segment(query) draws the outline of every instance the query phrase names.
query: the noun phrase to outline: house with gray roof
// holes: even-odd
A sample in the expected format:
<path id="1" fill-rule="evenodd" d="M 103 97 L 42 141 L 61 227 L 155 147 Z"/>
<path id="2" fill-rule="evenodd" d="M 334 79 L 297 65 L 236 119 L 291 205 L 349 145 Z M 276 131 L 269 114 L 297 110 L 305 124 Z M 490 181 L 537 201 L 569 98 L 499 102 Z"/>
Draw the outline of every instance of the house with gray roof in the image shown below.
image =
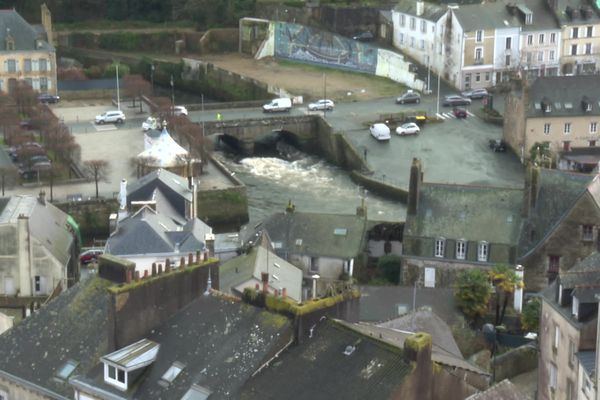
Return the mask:
<path id="1" fill-rule="evenodd" d="M 553 155 L 559 152 L 564 152 L 563 159 L 573 147 L 595 147 L 600 144 L 597 137 L 600 127 L 600 79 L 596 76 L 582 76 L 541 77 L 528 87 L 515 86 L 507 98 L 503 133 L 504 139 L 511 147 L 515 153 L 521 155 L 523 159 L 529 159 L 532 147 L 537 143 L 547 143 L 550 151 Z M 575 154 L 570 159 L 571 165 L 575 166 L 579 160 Z M 568 169 L 569 163 L 562 168 Z"/>
<path id="2" fill-rule="evenodd" d="M 579 390 L 577 398 L 587 398 L 592 399 L 596 398 L 597 387 L 596 382 L 596 359 L 597 355 L 595 350 L 593 351 L 584 351 L 577 353 L 578 369 L 578 377 L 577 386 Z"/>
<path id="3" fill-rule="evenodd" d="M 589 387 L 586 388 L 584 376 L 579 375 L 577 367 L 580 362 L 590 370 L 589 353 L 596 350 L 597 321 L 598 317 L 598 301 L 595 296 L 600 295 L 600 253 L 595 252 L 579 262 L 568 271 L 561 271 L 556 281 L 541 293 L 542 305 L 539 334 L 539 343 L 540 359 L 538 365 L 538 399 L 567 398 L 586 398 L 579 395 L 590 393 Z"/>
<path id="4" fill-rule="evenodd" d="M 23 81 L 29 84 L 34 90 L 44 93 L 56 94 L 57 83 L 56 51 L 52 43 L 52 25 L 50 12 L 46 6 L 42 5 L 41 9 L 42 17 L 42 27 L 33 26 L 23 19 L 15 9 L 0 10 L 0 71 L 0 91 L 5 92 L 11 91 L 16 87 L 17 81 Z"/>
<path id="5" fill-rule="evenodd" d="M 497 399 L 508 400 L 527 400 L 528 398 L 520 392 L 518 388 L 511 382 L 507 378 L 486 390 L 472 395 L 466 398 L 466 400 L 493 400 Z"/>
<path id="6" fill-rule="evenodd" d="M 278 256 L 303 269 L 304 277 L 310 279 L 313 275 L 317 274 L 321 283 L 325 285 L 327 282 L 339 280 L 342 273 L 352 275 L 355 259 L 365 252 L 368 223 L 365 215 L 352 215 L 330 214 L 299 212 L 289 206 L 287 212 L 274 214 L 242 235 L 245 244 L 251 244 L 256 242 L 263 232 L 267 233 L 275 252 Z"/>
<path id="7" fill-rule="evenodd" d="M 59 287 L 65 289 L 75 283 L 79 278 L 79 267 L 78 258 L 79 244 L 77 240 L 76 225 L 70 217 L 45 199 L 43 191 L 39 197 L 22 195 L 0 199 L 0 230 L 1 234 L 0 259 L 0 299 L 3 306 L 28 306 L 31 302 L 43 300 Z"/>
<path id="8" fill-rule="evenodd" d="M 182 257 L 186 257 L 190 253 L 194 254 L 205 249 L 207 237 L 214 244 L 214 238 L 212 234 L 212 229 L 198 218 L 190 219 L 181 226 L 168 216 L 156 211 L 148 205 L 143 205 L 140 209 L 119 221 L 116 227 L 107 240 L 105 247 L 105 253 L 115 255 L 136 263 L 136 271 L 142 274 L 151 272 L 152 264 L 166 265 L 167 261 L 172 266 L 178 266 Z"/>

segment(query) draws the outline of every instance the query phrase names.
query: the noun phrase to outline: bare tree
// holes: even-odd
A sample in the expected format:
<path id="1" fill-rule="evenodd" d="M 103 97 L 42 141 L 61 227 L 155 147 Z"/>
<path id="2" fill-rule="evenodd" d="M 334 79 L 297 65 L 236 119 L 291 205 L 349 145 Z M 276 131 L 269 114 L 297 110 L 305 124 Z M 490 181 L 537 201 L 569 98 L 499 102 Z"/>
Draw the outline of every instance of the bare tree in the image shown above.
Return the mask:
<path id="1" fill-rule="evenodd" d="M 12 107 L 10 104 L 2 104 L 0 107 L 0 125 L 2 126 L 4 139 L 6 142 L 8 130 L 12 127 L 17 126 L 19 122 L 19 118 L 16 109 L 13 103 Z"/>
<path id="2" fill-rule="evenodd" d="M 149 96 L 151 93 L 151 84 L 142 77 L 142 75 L 135 74 L 131 74 L 124 77 L 124 83 L 126 94 L 132 98 L 133 103 L 133 107 L 135 107 L 136 98 L 139 98 L 140 113 L 143 112 L 142 104 L 143 106 L 142 97 L 145 96 Z"/>
<path id="3" fill-rule="evenodd" d="M 99 196 L 99 192 L 98 185 L 99 181 L 104 181 L 107 179 L 109 170 L 109 163 L 105 160 L 89 160 L 84 162 L 84 166 L 89 175 L 91 176 L 95 183 L 96 198 L 100 197 Z"/>
<path id="4" fill-rule="evenodd" d="M 19 80 L 13 90 L 12 95 L 15 101 L 17 107 L 17 111 L 22 114 L 30 115 L 33 108 L 37 103 L 37 94 L 27 82 Z"/>

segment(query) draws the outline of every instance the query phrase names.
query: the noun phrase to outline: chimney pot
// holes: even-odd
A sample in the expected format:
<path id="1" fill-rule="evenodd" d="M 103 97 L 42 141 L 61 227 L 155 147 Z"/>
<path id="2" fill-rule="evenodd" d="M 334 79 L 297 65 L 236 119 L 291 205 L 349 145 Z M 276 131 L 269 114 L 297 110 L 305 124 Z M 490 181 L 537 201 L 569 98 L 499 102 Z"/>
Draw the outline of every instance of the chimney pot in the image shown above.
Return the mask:
<path id="1" fill-rule="evenodd" d="M 199 263 L 201 262 L 201 253 L 198 249 L 196 252 L 196 262 Z"/>
<path id="2" fill-rule="evenodd" d="M 127 284 L 131 283 L 132 279 L 132 271 L 128 270 L 127 272 L 126 270 L 126 282 Z"/>
<path id="3" fill-rule="evenodd" d="M 171 266 L 170 259 L 166 259 L 165 264 L 165 271 L 166 273 L 170 272 L 171 268 Z"/>
<path id="4" fill-rule="evenodd" d="M 152 263 L 152 276 L 156 276 L 157 274 L 157 268 L 156 263 Z"/>
<path id="5" fill-rule="evenodd" d="M 163 268 L 162 264 L 158 264 L 158 273 L 159 275 L 162 274 L 163 270 Z"/>
<path id="6" fill-rule="evenodd" d="M 188 265 L 191 265 L 189 266 L 193 265 L 193 255 L 194 254 L 190 253 L 188 255 Z"/>
<path id="7" fill-rule="evenodd" d="M 287 298 L 287 290 L 284 286 L 284 288 L 282 288 L 282 298 L 285 298 L 283 299 Z"/>
<path id="8" fill-rule="evenodd" d="M 148 277 L 149 273 L 148 275 L 148 270 L 146 270 L 148 269 L 144 270 L 144 274 L 143 277 L 144 279 Z"/>
<path id="9" fill-rule="evenodd" d="M 183 268 L 185 267 L 185 257 L 182 256 L 180 260 L 180 267 Z"/>

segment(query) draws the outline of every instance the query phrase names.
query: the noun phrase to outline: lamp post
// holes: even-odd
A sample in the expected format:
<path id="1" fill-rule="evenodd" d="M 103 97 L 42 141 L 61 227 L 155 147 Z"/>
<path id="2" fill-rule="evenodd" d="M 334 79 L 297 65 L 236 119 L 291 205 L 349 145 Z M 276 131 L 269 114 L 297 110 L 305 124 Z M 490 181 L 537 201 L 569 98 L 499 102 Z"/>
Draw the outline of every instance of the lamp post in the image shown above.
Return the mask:
<path id="1" fill-rule="evenodd" d="M 154 85 L 154 77 L 155 65 L 153 64 L 151 64 L 151 73 L 150 75 L 151 79 L 151 83 L 152 93 L 153 95 Z"/>
<path id="2" fill-rule="evenodd" d="M 116 66 L 116 75 L 117 93 L 117 103 L 118 109 L 120 112 L 120 98 L 119 79 L 119 65 L 117 61 Z"/>
<path id="3" fill-rule="evenodd" d="M 172 108 L 172 112 L 174 116 L 175 109 L 174 94 L 174 81 L 172 73 L 170 78 L 171 92 Z"/>
<path id="4" fill-rule="evenodd" d="M 437 96 L 436 113 L 439 114 L 440 102 L 440 77 L 441 71 L 438 71 L 438 75 L 437 90 Z"/>
<path id="5" fill-rule="evenodd" d="M 323 73 L 323 91 L 324 93 L 323 100 L 326 100 L 326 75 L 327 74 Z M 326 119 L 326 115 L 327 107 L 325 103 L 323 110 L 323 115 L 324 119 Z"/>

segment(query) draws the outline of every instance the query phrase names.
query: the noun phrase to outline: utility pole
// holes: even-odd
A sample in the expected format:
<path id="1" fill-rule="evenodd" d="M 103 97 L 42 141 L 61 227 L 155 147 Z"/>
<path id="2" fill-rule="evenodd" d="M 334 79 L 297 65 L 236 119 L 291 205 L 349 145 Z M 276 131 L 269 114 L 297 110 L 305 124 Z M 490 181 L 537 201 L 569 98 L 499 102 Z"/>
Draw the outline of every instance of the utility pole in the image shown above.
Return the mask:
<path id="1" fill-rule="evenodd" d="M 324 93 L 323 100 L 326 100 L 326 75 L 327 74 L 323 73 L 323 91 Z M 326 104 L 323 109 L 323 115 L 324 119 L 326 119 L 326 115 L 327 107 Z"/>
<path id="2" fill-rule="evenodd" d="M 116 66 L 116 74 L 117 92 L 117 103 L 118 109 L 120 112 L 120 98 L 119 79 L 119 64 L 117 61 Z"/>
<path id="3" fill-rule="evenodd" d="M 170 79 L 171 91 L 172 109 L 172 113 L 174 116 L 175 110 L 174 91 L 174 81 L 172 73 Z"/>
<path id="4" fill-rule="evenodd" d="M 437 102 L 436 107 L 437 105 L 436 112 L 438 114 L 439 114 L 440 102 L 440 72 L 438 72 L 438 76 L 437 93 Z"/>
<path id="5" fill-rule="evenodd" d="M 430 92 L 430 70 L 431 72 L 430 63 L 430 57 L 429 55 L 427 56 L 428 66 L 427 84 L 427 94 L 431 93 Z"/>
<path id="6" fill-rule="evenodd" d="M 151 64 L 151 83 L 152 93 L 153 95 L 154 87 L 154 74 L 155 68 L 154 64 Z"/>

